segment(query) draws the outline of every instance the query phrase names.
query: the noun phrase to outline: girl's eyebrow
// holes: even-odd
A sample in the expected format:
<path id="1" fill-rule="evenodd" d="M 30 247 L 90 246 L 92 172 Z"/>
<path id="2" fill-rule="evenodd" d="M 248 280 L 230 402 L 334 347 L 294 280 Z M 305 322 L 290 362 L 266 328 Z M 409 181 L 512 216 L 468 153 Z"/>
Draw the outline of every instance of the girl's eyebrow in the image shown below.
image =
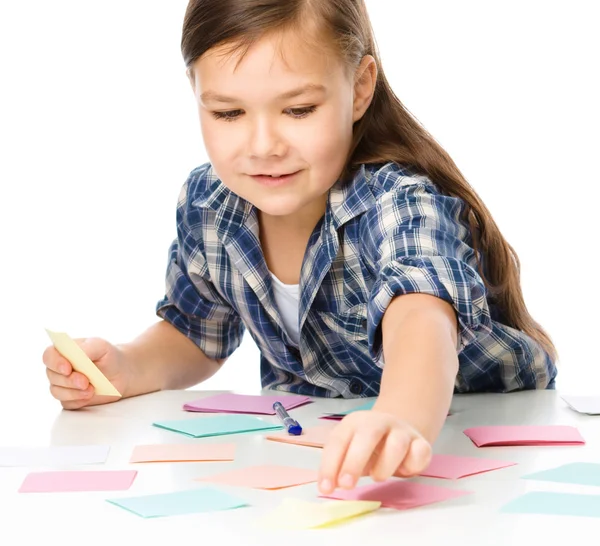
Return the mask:
<path id="1" fill-rule="evenodd" d="M 279 99 L 288 99 L 296 97 L 309 92 L 326 92 L 326 87 L 320 84 L 307 84 L 283 93 L 276 98 Z M 209 90 L 202 93 L 200 96 L 201 102 L 206 102 L 210 101 L 214 102 L 231 103 L 242 102 L 241 99 L 234 98 L 221 95 Z"/>

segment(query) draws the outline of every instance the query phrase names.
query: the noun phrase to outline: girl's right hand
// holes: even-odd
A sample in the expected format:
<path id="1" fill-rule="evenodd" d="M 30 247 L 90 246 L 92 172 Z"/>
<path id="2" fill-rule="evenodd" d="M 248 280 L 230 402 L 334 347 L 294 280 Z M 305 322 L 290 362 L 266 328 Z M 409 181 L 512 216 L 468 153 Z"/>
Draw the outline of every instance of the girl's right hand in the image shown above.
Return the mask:
<path id="1" fill-rule="evenodd" d="M 60 401 L 64 409 L 74 410 L 87 406 L 103 404 L 116 401 L 119 397 L 96 395 L 93 387 L 86 376 L 74 370 L 70 362 L 66 359 L 51 345 L 43 352 L 43 361 L 46 367 L 46 373 L 50 383 L 50 391 L 53 397 Z M 75 339 L 81 348 L 98 368 L 122 395 L 126 389 L 128 383 L 125 360 L 120 350 L 105 340 L 99 338 Z"/>

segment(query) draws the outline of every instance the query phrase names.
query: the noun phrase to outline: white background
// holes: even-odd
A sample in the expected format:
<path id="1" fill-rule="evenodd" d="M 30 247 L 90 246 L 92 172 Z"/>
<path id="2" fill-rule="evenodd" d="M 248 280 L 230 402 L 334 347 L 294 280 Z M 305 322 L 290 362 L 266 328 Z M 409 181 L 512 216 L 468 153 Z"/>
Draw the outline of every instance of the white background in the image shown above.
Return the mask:
<path id="1" fill-rule="evenodd" d="M 207 160 L 201 139 L 194 101 L 178 46 L 186 1 L 127 0 L 30 2 L 0 2 L 0 207 L 2 312 L 0 320 L 2 380 L 0 390 L 3 402 L 33 408 L 52 404 L 40 355 L 49 342 L 43 327 L 66 331 L 73 336 L 101 336 L 118 343 L 131 339 L 155 321 L 154 306 L 163 293 L 168 246 L 175 234 L 175 208 L 179 190 L 190 170 Z M 597 53 L 600 49 L 593 1 L 550 2 L 516 1 L 498 3 L 371 0 L 367 2 L 386 72 L 400 99 L 440 142 L 484 200 L 522 261 L 522 283 L 526 301 L 534 317 L 551 333 L 561 355 L 558 389 L 571 392 L 599 392 L 600 360 L 597 354 L 599 293 L 598 284 L 598 127 L 600 119 Z M 205 388 L 253 391 L 259 387 L 259 355 L 249 337 Z"/>

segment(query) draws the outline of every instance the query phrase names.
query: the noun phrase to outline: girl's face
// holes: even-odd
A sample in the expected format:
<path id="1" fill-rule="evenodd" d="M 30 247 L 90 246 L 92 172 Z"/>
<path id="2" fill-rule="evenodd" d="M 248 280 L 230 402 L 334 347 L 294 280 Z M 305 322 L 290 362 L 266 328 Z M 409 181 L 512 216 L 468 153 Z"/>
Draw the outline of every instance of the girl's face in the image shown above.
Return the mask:
<path id="1" fill-rule="evenodd" d="M 363 115 L 372 95 L 372 89 L 354 85 L 354 77 L 347 74 L 342 63 L 330 54 L 312 51 L 292 33 L 275 36 L 266 36 L 252 46 L 240 62 L 238 54 L 226 54 L 226 49 L 217 47 L 210 50 L 194 63 L 193 89 L 198 102 L 199 116 L 204 143 L 211 163 L 217 175 L 227 187 L 266 214 L 275 216 L 298 215 L 319 209 L 324 212 L 326 194 L 341 174 L 351 144 L 353 123 Z M 371 56 L 358 67 L 369 64 L 368 77 L 373 75 L 374 63 Z"/>

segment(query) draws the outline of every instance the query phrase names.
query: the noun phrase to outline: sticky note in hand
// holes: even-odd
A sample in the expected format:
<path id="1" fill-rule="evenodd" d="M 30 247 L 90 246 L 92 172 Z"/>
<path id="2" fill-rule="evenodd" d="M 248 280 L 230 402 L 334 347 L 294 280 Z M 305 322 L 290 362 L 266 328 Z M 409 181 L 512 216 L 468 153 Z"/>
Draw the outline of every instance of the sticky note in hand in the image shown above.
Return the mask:
<path id="1" fill-rule="evenodd" d="M 65 333 L 57 332 L 45 329 L 57 351 L 70 362 L 74 370 L 85 375 L 93 386 L 97 395 L 118 396 L 122 396 L 119 392 L 110 382 L 72 338 Z"/>

